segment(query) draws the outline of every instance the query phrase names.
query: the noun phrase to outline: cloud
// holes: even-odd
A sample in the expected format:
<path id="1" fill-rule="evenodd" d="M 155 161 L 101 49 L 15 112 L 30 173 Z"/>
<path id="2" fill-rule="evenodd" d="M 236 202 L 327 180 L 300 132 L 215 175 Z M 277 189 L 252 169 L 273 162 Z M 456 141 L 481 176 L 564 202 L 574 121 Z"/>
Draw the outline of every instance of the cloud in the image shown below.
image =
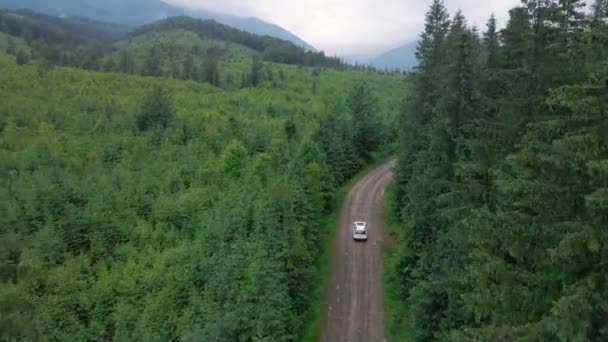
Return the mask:
<path id="1" fill-rule="evenodd" d="M 432 0 L 301 0 L 297 1 L 281 0 L 164 0 L 169 3 L 194 8 L 200 8 L 242 16 L 254 16 L 281 26 L 299 36 L 316 47 L 329 53 L 345 56 L 359 54 L 375 54 L 417 39 L 424 26 L 424 16 Z M 495 12 L 500 22 L 504 23 L 508 17 L 508 10 L 521 2 L 518 0 L 446 0 L 446 5 L 452 14 L 460 7 L 471 24 L 483 28 L 491 13 Z"/>

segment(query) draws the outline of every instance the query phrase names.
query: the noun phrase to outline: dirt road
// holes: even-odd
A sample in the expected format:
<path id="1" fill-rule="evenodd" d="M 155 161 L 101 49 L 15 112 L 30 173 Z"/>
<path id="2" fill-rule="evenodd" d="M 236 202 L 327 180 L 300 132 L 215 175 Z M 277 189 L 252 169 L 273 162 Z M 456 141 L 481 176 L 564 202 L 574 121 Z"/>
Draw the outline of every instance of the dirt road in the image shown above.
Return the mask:
<path id="1" fill-rule="evenodd" d="M 393 162 L 378 167 L 363 178 L 350 190 L 342 207 L 334 253 L 334 257 L 325 313 L 324 327 L 321 342 L 384 342 L 384 321 L 382 267 L 383 221 L 383 209 L 385 189 L 391 181 Z M 352 236 L 352 225 L 354 221 L 366 221 L 368 225 L 368 241 L 363 243 L 354 242 Z"/>

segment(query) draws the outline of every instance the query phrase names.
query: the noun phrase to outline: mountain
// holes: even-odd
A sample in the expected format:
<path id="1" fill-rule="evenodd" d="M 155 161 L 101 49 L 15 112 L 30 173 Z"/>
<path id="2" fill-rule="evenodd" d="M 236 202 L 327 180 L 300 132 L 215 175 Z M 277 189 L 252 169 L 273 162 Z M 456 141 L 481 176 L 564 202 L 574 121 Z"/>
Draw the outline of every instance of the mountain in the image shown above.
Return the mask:
<path id="1" fill-rule="evenodd" d="M 16 10 L 5 10 L 0 12 L 0 22 L 3 22 L 5 27 L 1 30 L 14 35 L 18 36 L 25 32 L 29 32 L 29 36 L 35 36 L 42 39 L 48 43 L 64 44 L 66 39 L 75 44 L 111 42 L 120 39 L 128 34 L 133 29 L 129 26 L 99 21 L 82 17 L 60 17 L 44 14 L 26 9 L 20 9 Z"/>
<path id="2" fill-rule="evenodd" d="M 249 32 L 259 35 L 266 35 L 289 41 L 299 46 L 311 51 L 316 51 L 316 49 L 294 34 L 277 25 L 266 22 L 254 17 L 245 18 L 218 13 L 206 10 L 194 10 L 187 13 L 188 15 L 202 19 L 212 19 L 224 24 Z"/>
<path id="3" fill-rule="evenodd" d="M 297 65 L 318 66 L 334 67 L 339 68 L 345 66 L 343 62 L 338 58 L 326 56 L 323 52 L 317 52 L 309 51 L 289 41 L 266 35 L 258 35 L 223 24 L 211 19 L 202 20 L 186 16 L 176 16 L 154 22 L 154 23 L 139 27 L 133 30 L 130 35 L 132 38 L 145 35 L 151 32 L 166 32 L 178 30 L 191 32 L 207 39 L 238 45 L 256 52 L 262 55 L 265 60 L 280 63 Z"/>
<path id="4" fill-rule="evenodd" d="M 0 0 L 0 7 L 11 9 L 26 9 L 50 15 L 62 17 L 73 16 L 85 17 L 97 20 L 109 22 L 115 22 L 119 21 L 108 12 L 90 4 L 89 2 L 85 1 L 56 0 L 52 1 L 35 0 Z"/>
<path id="5" fill-rule="evenodd" d="M 9 35 L 21 38 L 31 44 L 31 48 L 38 57 L 61 59 L 62 53 L 70 49 L 106 45 L 125 36 L 131 31 L 131 27 L 92 20 L 79 17 L 70 17 L 62 18 L 22 9 L 16 10 L 5 10 L 0 11 L 0 31 Z"/>
<path id="6" fill-rule="evenodd" d="M 16 9 L 21 8 L 61 17 L 73 16 L 90 18 L 96 20 L 136 26 L 144 25 L 169 16 L 187 15 L 203 19 L 213 19 L 221 23 L 259 35 L 266 35 L 287 40 L 305 49 L 314 51 L 314 48 L 292 33 L 276 25 L 268 23 L 256 18 L 245 18 L 203 10 L 195 10 L 178 7 L 168 4 L 160 0 L 106 0 L 102 1 L 92 0 L 0 0 L 0 7 Z"/>
<path id="7" fill-rule="evenodd" d="M 370 61 L 370 64 L 379 69 L 398 69 L 404 71 L 408 71 L 414 68 L 417 64 L 415 53 L 416 52 L 417 42 L 411 42 L 395 49 L 389 51 L 377 57 Z"/>
<path id="8" fill-rule="evenodd" d="M 360 54 L 356 55 L 349 55 L 344 57 L 345 61 L 353 65 L 370 65 L 371 61 L 376 57 L 376 55 L 366 54 Z"/>
<path id="9" fill-rule="evenodd" d="M 349 67 L 339 58 L 325 56 L 323 52 L 307 51 L 291 42 L 275 37 L 258 35 L 223 24 L 211 19 L 198 19 L 186 16 L 174 16 L 159 20 L 136 28 L 77 17 L 59 17 L 40 13 L 25 9 L 0 9 L 0 31 L 31 44 L 27 52 L 35 59 L 54 65 L 77 67 L 90 70 L 118 71 L 155 76 L 170 76 L 174 78 L 202 79 L 201 72 L 193 72 L 194 68 L 199 68 L 203 65 L 208 68 L 221 62 L 250 60 L 258 58 L 268 62 L 305 66 L 327 67 L 341 69 Z M 242 79 L 242 73 L 233 75 L 232 80 Z M 218 83 L 216 78 L 212 78 L 213 84 Z M 204 71 L 206 75 L 210 75 L 210 71 Z M 180 71 L 183 66 L 187 72 Z M 13 54 L 17 51 L 12 47 Z"/>

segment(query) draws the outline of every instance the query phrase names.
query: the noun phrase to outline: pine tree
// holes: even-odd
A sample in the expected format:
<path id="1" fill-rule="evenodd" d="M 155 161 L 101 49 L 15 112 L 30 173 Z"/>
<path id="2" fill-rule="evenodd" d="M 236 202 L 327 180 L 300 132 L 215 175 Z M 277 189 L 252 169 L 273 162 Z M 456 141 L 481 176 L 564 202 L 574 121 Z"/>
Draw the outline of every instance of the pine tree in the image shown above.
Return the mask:
<path id="1" fill-rule="evenodd" d="M 324 115 L 320 118 L 319 129 L 316 135 L 319 146 L 323 152 L 327 163 L 335 176 L 334 179 L 337 185 L 341 185 L 350 177 L 354 175 L 361 165 L 361 161 L 356 153 L 353 142 L 352 127 L 350 123 L 342 117 L 333 113 Z"/>
<path id="2" fill-rule="evenodd" d="M 139 131 L 145 131 L 155 127 L 163 129 L 167 128 L 173 121 L 175 114 L 171 95 L 166 90 L 161 87 L 156 87 L 146 95 L 139 114 L 136 119 L 136 126 Z"/>
<path id="3" fill-rule="evenodd" d="M 292 117 L 290 117 L 285 123 L 284 129 L 288 139 L 291 140 L 297 138 L 298 132 L 297 126 Z"/>
<path id="4" fill-rule="evenodd" d="M 559 0 L 557 13 L 553 20 L 560 23 L 560 28 L 563 33 L 567 33 L 578 32 L 582 29 L 585 24 L 586 17 L 583 10 L 586 5 L 580 0 Z"/>
<path id="5" fill-rule="evenodd" d="M 17 53 L 17 49 L 16 44 L 14 40 L 11 36 L 7 36 L 7 44 L 6 53 L 9 55 L 16 55 Z"/>
<path id="6" fill-rule="evenodd" d="M 479 46 L 477 35 L 467 27 L 465 17 L 458 11 L 453 19 L 444 45 L 446 62 L 441 71 L 442 84 L 436 102 L 429 141 L 429 148 L 418 161 L 424 164 L 416 181 L 421 184 L 410 183 L 410 193 L 427 205 L 422 212 L 415 209 L 411 212 L 418 221 L 412 228 L 417 240 L 413 243 L 418 249 L 416 271 L 421 280 L 411 290 L 412 305 L 421 317 L 413 319 L 422 338 L 434 337 L 439 327 L 452 327 L 460 325 L 465 319 L 460 312 L 462 306 L 459 291 L 447 285 L 462 271 L 462 252 L 451 238 L 459 221 L 467 216 L 470 209 L 485 202 L 489 191 L 486 184 L 489 165 L 483 153 L 479 153 L 486 143 L 478 123 L 481 108 L 478 94 Z M 428 321 L 430 317 L 434 318 L 432 323 Z"/>
<path id="7" fill-rule="evenodd" d="M 145 62 L 143 71 L 143 75 L 148 76 L 158 77 L 162 76 L 162 62 L 159 49 L 154 46 L 150 51 Z"/>
<path id="8" fill-rule="evenodd" d="M 401 281 L 402 298 L 407 302 L 415 337 L 420 340 L 476 341 L 481 340 L 605 340 L 608 334 L 605 321 L 608 289 L 605 283 L 607 234 L 602 227 L 608 226 L 608 126 L 606 118 L 608 100 L 606 32 L 601 9 L 586 18 L 580 1 L 556 0 L 524 1 L 525 7 L 512 9 L 508 25 L 499 37 L 492 17 L 480 45 L 476 31 L 468 28 L 461 14 L 457 13 L 443 42 L 434 82 L 418 82 L 428 64 L 422 63 L 415 76 L 417 81 L 401 124 L 405 127 L 400 138 L 403 145 L 395 181 L 397 196 L 401 201 L 393 210 L 402 215 L 404 230 L 397 271 Z M 428 121 L 415 120 L 428 94 L 434 94 Z M 596 8 L 604 6 L 605 1 L 597 1 Z M 416 149 L 410 145 L 421 142 Z"/>
<path id="9" fill-rule="evenodd" d="M 135 69 L 134 62 L 133 58 L 128 50 L 125 49 L 120 52 L 119 67 L 120 72 L 128 74 L 130 74 L 134 73 Z"/>
<path id="10" fill-rule="evenodd" d="M 213 52 L 209 52 L 203 66 L 204 80 L 209 83 L 215 86 L 220 86 L 219 63 L 219 57 Z"/>
<path id="11" fill-rule="evenodd" d="M 521 138 L 527 124 L 543 105 L 545 91 L 541 84 L 538 73 L 533 70 L 533 64 L 532 60 L 534 35 L 530 18 L 525 8 L 518 7 L 510 10 L 510 18 L 506 27 L 502 32 L 503 45 L 500 52 L 503 55 L 501 69 L 498 74 L 501 79 L 501 86 L 497 89 L 504 89 L 504 93 L 497 99 L 498 114 L 497 127 L 502 131 L 498 139 L 502 145 L 501 151 L 496 151 L 499 157 L 504 157 Z"/>
<path id="12" fill-rule="evenodd" d="M 418 64 L 414 81 L 415 89 L 411 99 L 404 103 L 403 110 L 400 155 L 395 176 L 396 187 L 395 192 L 395 212 L 398 216 L 402 214 L 402 209 L 408 203 L 406 187 L 412 176 L 413 168 L 419 152 L 426 148 L 426 132 L 432 117 L 433 105 L 439 88 L 438 81 L 438 74 L 441 66 L 442 46 L 449 27 L 449 22 L 446 9 L 442 0 L 435 0 L 426 15 L 425 30 L 421 36 L 416 53 Z"/>
<path id="13" fill-rule="evenodd" d="M 603 27 L 605 28 L 607 24 L 606 20 L 608 17 L 608 0 L 596 0 L 592 8 L 593 10 L 592 22 L 594 27 L 598 28 L 599 27 Z"/>
<path id="14" fill-rule="evenodd" d="M 522 68 L 530 64 L 529 59 L 531 52 L 532 29 L 530 20 L 526 11 L 524 8 L 515 8 L 510 11 L 510 18 L 505 29 L 502 31 L 502 35 L 504 56 L 504 63 L 503 68 L 510 69 Z"/>
<path id="15" fill-rule="evenodd" d="M 29 63 L 30 61 L 30 56 L 24 49 L 20 49 L 17 54 L 16 59 L 16 63 L 19 65 L 24 65 Z"/>
<path id="16" fill-rule="evenodd" d="M 426 122 L 430 120 L 432 99 L 437 90 L 436 79 L 442 59 L 443 53 L 442 45 L 449 28 L 449 22 L 447 12 L 442 0 L 434 0 L 429 11 L 426 16 L 425 30 L 422 34 L 417 48 L 416 55 L 418 62 L 417 76 L 416 80 L 417 100 L 422 107 L 418 109 L 422 111 L 421 115 L 425 118 Z"/>
<path id="17" fill-rule="evenodd" d="M 242 89 L 246 89 L 244 88 L 250 87 L 250 77 L 249 77 L 244 73 L 242 74 L 241 75 L 241 79 L 240 88 Z"/>
<path id="18" fill-rule="evenodd" d="M 114 59 L 110 58 L 108 59 L 107 59 L 103 65 L 103 70 L 107 72 L 112 72 L 116 69 L 116 65 Z"/>
<path id="19" fill-rule="evenodd" d="M 485 57 L 484 63 L 484 67 L 488 69 L 492 69 L 496 68 L 500 65 L 499 54 L 500 43 L 497 28 L 497 23 L 496 18 L 493 13 L 487 24 L 487 30 L 484 32 L 483 37 L 484 57 Z"/>
<path id="20" fill-rule="evenodd" d="M 263 66 L 261 58 L 259 56 L 255 55 L 252 60 L 249 82 L 253 87 L 257 87 L 260 83 L 262 80 L 262 72 Z"/>
<path id="21" fill-rule="evenodd" d="M 384 133 L 380 123 L 377 111 L 377 99 L 372 93 L 368 85 L 364 83 L 354 86 L 348 101 L 352 115 L 353 125 L 353 142 L 356 153 L 362 160 L 369 162 L 373 153 L 379 148 L 382 142 Z"/>
<path id="22" fill-rule="evenodd" d="M 605 129 L 603 125 L 606 106 L 606 85 L 596 80 L 602 78 L 602 68 L 594 68 L 596 76 L 581 84 L 555 88 L 540 111 L 526 127 L 518 149 L 514 151 L 495 169 L 497 193 L 496 208 L 487 207 L 476 210 L 466 222 L 466 229 L 469 233 L 471 261 L 462 287 L 470 290 L 461 292 L 471 315 L 475 317 L 480 329 L 470 330 L 472 339 L 493 340 L 509 336 L 516 339 L 540 340 L 601 340 L 606 338 L 606 329 L 595 318 L 606 313 L 601 308 L 606 287 L 594 283 L 595 275 L 603 272 L 599 239 L 605 239 L 605 235 L 595 232 L 592 223 L 605 220 L 605 216 L 589 211 L 595 189 L 599 188 L 598 194 L 602 194 L 606 183 L 600 170 L 606 156 Z M 573 73 L 567 69 L 574 64 L 578 70 L 584 69 L 576 58 L 595 65 L 594 59 L 571 52 L 585 50 L 571 42 L 582 41 L 579 36 L 564 40 L 562 35 L 553 35 L 542 54 L 554 48 L 572 56 L 568 60 L 556 59 L 558 69 L 567 74 Z M 455 332 L 454 340 L 462 340 L 465 335 Z M 567 35 L 587 35 L 574 30 Z M 577 83 L 578 78 L 568 77 L 569 81 Z"/>
<path id="23" fill-rule="evenodd" d="M 182 67 L 182 78 L 184 79 L 191 80 L 195 80 L 196 78 L 196 69 L 192 55 L 188 55 L 185 60 Z"/>

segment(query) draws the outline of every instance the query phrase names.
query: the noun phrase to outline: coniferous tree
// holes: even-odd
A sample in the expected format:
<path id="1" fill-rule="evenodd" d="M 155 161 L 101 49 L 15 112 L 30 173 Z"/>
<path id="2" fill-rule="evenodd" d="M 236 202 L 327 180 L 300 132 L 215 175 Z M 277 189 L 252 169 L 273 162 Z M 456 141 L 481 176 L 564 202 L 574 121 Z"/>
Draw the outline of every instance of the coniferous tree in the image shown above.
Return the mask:
<path id="1" fill-rule="evenodd" d="M 172 122 L 175 115 L 171 95 L 164 89 L 160 87 L 155 88 L 147 94 L 144 100 L 139 114 L 136 119 L 136 125 L 139 131 L 144 131 L 156 127 L 164 129 L 168 127 Z"/>
<path id="2" fill-rule="evenodd" d="M 204 80 L 209 83 L 215 86 L 220 86 L 219 63 L 219 57 L 216 52 L 211 51 L 208 54 L 203 66 Z"/>
<path id="3" fill-rule="evenodd" d="M 195 80 L 196 78 L 196 69 L 192 55 L 188 55 L 183 64 L 182 69 L 182 78 L 184 79 Z"/>
<path id="4" fill-rule="evenodd" d="M 371 159 L 371 154 L 379 148 L 383 139 L 384 130 L 381 126 L 377 110 L 377 99 L 367 84 L 363 83 L 354 87 L 349 98 L 349 106 L 352 114 L 353 122 L 353 143 L 358 157 L 367 162 Z"/>
<path id="5" fill-rule="evenodd" d="M 153 47 L 149 52 L 144 64 L 143 75 L 148 76 L 158 77 L 162 76 L 162 62 L 159 49 L 157 47 Z"/>
<path id="6" fill-rule="evenodd" d="M 531 52 L 532 27 L 529 17 L 525 9 L 520 7 L 516 7 L 510 11 L 510 18 L 505 29 L 502 32 L 504 63 L 503 67 L 506 69 L 522 68 L 530 63 L 529 59 Z"/>
<path id="7" fill-rule="evenodd" d="M 6 53 L 9 55 L 16 55 L 17 53 L 17 49 L 16 44 L 13 38 L 9 36 L 7 36 L 7 44 Z"/>
<path id="8" fill-rule="evenodd" d="M 495 69 L 500 65 L 499 52 L 500 47 L 499 34 L 497 30 L 497 23 L 496 18 L 494 14 L 492 14 L 490 19 L 487 24 L 487 30 L 484 32 L 483 37 L 484 56 L 485 58 L 483 62 L 485 68 L 491 69 Z"/>
<path id="9" fill-rule="evenodd" d="M 107 59 L 103 66 L 103 70 L 107 72 L 111 72 L 115 70 L 116 69 L 116 65 L 114 59 L 110 58 L 111 59 Z"/>
<path id="10" fill-rule="evenodd" d="M 596 0 L 592 7 L 593 11 L 592 22 L 595 27 L 607 26 L 606 19 L 608 16 L 608 0 Z"/>
<path id="11" fill-rule="evenodd" d="M 252 60 L 252 64 L 250 73 L 249 84 L 254 87 L 258 86 L 262 80 L 262 70 L 263 66 L 261 58 L 259 56 L 255 55 Z"/>
<path id="12" fill-rule="evenodd" d="M 29 63 L 30 61 L 30 56 L 24 49 L 20 49 L 17 54 L 16 59 L 16 63 L 19 65 L 24 65 Z"/>
<path id="13" fill-rule="evenodd" d="M 441 46 L 436 73 L 438 82 L 417 82 L 409 103 L 425 103 L 424 97 L 433 93 L 434 101 L 425 101 L 432 108 L 426 124 L 414 116 L 423 106 L 406 107 L 401 143 L 407 146 L 401 153 L 395 181 L 398 202 L 393 210 L 402 217 L 404 231 L 396 272 L 401 280 L 401 294 L 409 309 L 415 337 L 420 340 L 476 341 L 481 340 L 606 340 L 605 308 L 607 286 L 600 275 L 605 273 L 605 231 L 596 229 L 607 225 L 608 179 L 606 170 L 608 126 L 606 118 L 607 99 L 606 31 L 601 9 L 587 16 L 580 1 L 531 0 L 512 10 L 509 22 L 499 37 L 492 17 L 480 43 L 474 30 L 467 28 L 461 13 L 456 14 Z M 427 71 L 424 62 L 414 75 L 418 81 Z M 411 127 L 422 133 L 415 140 Z M 605 1 L 597 1 L 595 8 L 605 6 Z M 420 147 L 413 149 L 409 145 L 421 141 Z"/>
<path id="14" fill-rule="evenodd" d="M 128 74 L 130 74 L 134 73 L 135 69 L 134 60 L 129 51 L 125 49 L 120 52 L 119 63 L 119 68 L 120 72 Z"/>
<path id="15" fill-rule="evenodd" d="M 285 132 L 289 140 L 296 138 L 298 133 L 297 126 L 293 119 L 294 118 L 290 118 L 286 121 L 285 126 Z"/>
<path id="16" fill-rule="evenodd" d="M 400 155 L 395 178 L 396 185 L 395 194 L 395 202 L 396 208 L 402 208 L 407 204 L 406 187 L 412 175 L 412 168 L 417 158 L 417 154 L 426 147 L 425 133 L 432 118 L 433 102 L 439 88 L 438 79 L 439 70 L 441 66 L 442 46 L 449 27 L 449 22 L 447 12 L 442 0 L 434 0 L 426 16 L 425 30 L 421 36 L 417 48 L 416 56 L 418 61 L 418 66 L 414 82 L 414 93 L 405 105 L 402 121 L 404 123 L 401 140 Z"/>
<path id="17" fill-rule="evenodd" d="M 553 21 L 559 23 L 560 30 L 565 34 L 580 31 L 585 23 L 583 22 L 587 19 L 583 11 L 586 4 L 579 0 L 559 0 L 557 5 L 558 7 L 554 16 Z"/>

